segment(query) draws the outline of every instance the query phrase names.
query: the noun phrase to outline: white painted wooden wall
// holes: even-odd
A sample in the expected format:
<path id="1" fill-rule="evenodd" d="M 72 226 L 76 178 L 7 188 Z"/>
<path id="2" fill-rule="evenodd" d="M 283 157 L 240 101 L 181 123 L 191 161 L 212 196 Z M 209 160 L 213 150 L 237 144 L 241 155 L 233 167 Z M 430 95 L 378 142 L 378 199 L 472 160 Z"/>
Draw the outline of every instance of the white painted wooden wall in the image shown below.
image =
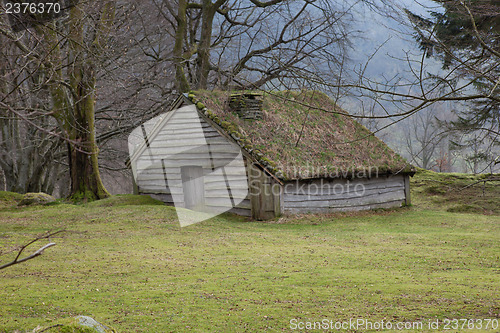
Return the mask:
<path id="1" fill-rule="evenodd" d="M 204 178 L 205 206 L 215 210 L 228 206 L 227 198 L 229 192 L 233 198 L 235 202 L 242 201 L 230 211 L 245 216 L 250 216 L 250 202 L 247 196 L 247 178 L 245 170 L 233 162 L 236 156 L 241 153 L 239 146 L 230 142 L 207 123 L 196 111 L 192 112 L 185 108 L 181 108 L 170 112 L 175 112 L 169 118 L 164 127 L 160 129 L 150 141 L 150 147 L 134 160 L 137 170 L 143 170 L 136 175 L 136 183 L 139 194 L 148 194 L 168 204 L 174 204 L 174 197 L 177 206 L 184 207 L 183 203 L 178 201 L 183 198 L 183 190 L 181 178 L 181 166 L 195 165 L 203 167 Z M 220 178 L 221 166 L 230 185 L 232 191 L 228 192 L 227 183 Z M 164 181 L 167 173 L 168 183 Z"/>

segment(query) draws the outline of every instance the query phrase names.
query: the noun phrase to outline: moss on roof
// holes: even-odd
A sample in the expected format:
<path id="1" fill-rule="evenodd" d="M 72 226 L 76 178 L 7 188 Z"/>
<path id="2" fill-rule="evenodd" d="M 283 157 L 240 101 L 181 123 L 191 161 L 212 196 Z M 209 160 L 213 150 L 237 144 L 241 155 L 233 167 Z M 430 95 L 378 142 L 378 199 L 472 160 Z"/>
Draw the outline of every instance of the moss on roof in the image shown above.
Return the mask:
<path id="1" fill-rule="evenodd" d="M 238 144 L 280 179 L 289 179 L 355 177 L 367 177 L 376 174 L 394 174 L 404 172 L 414 172 L 414 168 L 367 129 L 352 118 L 338 113 L 348 114 L 343 110 L 339 109 L 327 95 L 316 91 L 295 91 L 267 92 L 262 94 L 263 104 L 263 120 L 243 120 L 229 109 L 226 102 L 232 92 L 218 91 L 197 91 L 189 93 L 188 97 L 202 113 L 219 125 L 238 142 Z"/>

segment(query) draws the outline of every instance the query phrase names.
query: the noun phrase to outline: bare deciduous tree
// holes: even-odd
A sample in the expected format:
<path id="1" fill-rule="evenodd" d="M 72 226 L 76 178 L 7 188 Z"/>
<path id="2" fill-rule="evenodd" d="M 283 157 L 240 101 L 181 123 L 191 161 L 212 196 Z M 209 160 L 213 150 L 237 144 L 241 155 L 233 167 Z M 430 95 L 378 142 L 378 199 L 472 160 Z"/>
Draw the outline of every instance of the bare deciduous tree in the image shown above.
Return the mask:
<path id="1" fill-rule="evenodd" d="M 103 1 L 96 7 L 78 5 L 71 8 L 65 21 L 54 21 L 38 25 L 31 29 L 15 34 L 4 25 L 0 28 L 0 32 L 9 39 L 25 57 L 32 59 L 39 75 L 40 86 L 49 92 L 50 99 L 38 116 L 43 117 L 51 116 L 56 122 L 59 134 L 67 141 L 71 187 L 71 195 L 76 198 L 89 200 L 109 196 L 101 181 L 98 165 L 98 148 L 96 139 L 94 118 L 96 78 L 99 67 L 99 59 L 105 51 L 106 43 L 113 26 L 115 6 L 115 1 Z M 19 74 L 27 79 L 34 79 L 33 73 L 25 68 L 16 68 Z M 7 92 L 2 99 L 7 97 L 16 90 Z M 30 92 L 24 97 L 30 97 L 34 94 Z"/>
<path id="2" fill-rule="evenodd" d="M 327 70 L 330 66 L 329 75 L 334 77 L 337 73 L 331 69 L 339 65 L 349 37 L 346 25 L 349 14 L 347 10 L 336 8 L 330 1 L 292 1 L 282 0 L 262 1 L 252 0 L 246 1 L 166 0 L 158 4 L 158 8 L 175 31 L 172 60 L 175 67 L 176 86 L 179 91 L 185 92 L 190 89 L 225 88 L 256 89 L 276 79 L 312 77 L 319 74 L 318 70 Z"/>

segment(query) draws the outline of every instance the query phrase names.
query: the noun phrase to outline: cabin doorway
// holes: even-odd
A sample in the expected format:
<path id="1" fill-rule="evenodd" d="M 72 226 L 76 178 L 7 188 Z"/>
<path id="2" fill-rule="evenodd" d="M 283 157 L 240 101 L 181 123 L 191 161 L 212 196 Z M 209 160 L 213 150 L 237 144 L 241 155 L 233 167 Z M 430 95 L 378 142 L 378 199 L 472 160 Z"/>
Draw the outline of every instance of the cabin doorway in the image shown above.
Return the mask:
<path id="1" fill-rule="evenodd" d="M 181 166 L 181 177 L 183 188 L 185 208 L 193 210 L 202 210 L 205 204 L 204 195 L 204 189 L 203 168 L 200 166 Z"/>
<path id="2" fill-rule="evenodd" d="M 251 164 L 248 171 L 249 181 L 249 191 L 252 214 L 252 218 L 259 220 L 271 219 L 280 215 L 280 199 L 279 192 L 277 196 L 272 192 L 276 191 L 273 187 L 273 183 L 270 177 L 268 177 L 264 171 L 255 165 Z"/>

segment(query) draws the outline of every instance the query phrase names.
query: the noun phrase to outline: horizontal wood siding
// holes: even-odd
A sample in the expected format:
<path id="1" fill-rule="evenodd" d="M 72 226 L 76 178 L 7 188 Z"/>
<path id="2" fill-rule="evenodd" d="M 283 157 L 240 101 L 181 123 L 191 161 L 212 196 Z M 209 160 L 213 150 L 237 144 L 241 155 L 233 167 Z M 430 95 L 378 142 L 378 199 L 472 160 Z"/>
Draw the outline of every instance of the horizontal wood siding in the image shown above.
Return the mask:
<path id="1" fill-rule="evenodd" d="M 201 166 L 203 170 L 205 205 L 208 210 L 220 211 L 231 208 L 233 203 L 240 203 L 231 209 L 235 213 L 246 216 L 251 216 L 251 207 L 248 195 L 248 183 L 245 169 L 235 164 L 234 160 L 241 152 L 239 147 L 222 136 L 201 117 L 196 113 L 190 112 L 183 109 L 177 109 L 165 125 L 150 142 L 150 147 L 134 161 L 137 170 L 141 170 L 136 176 L 138 192 L 142 194 L 147 194 L 168 204 L 173 205 L 175 200 L 179 207 L 184 207 L 184 198 L 181 174 L 181 166 Z"/>
<path id="2" fill-rule="evenodd" d="M 369 179 L 339 179 L 330 181 L 320 180 L 288 182 L 284 184 L 283 191 L 283 209 L 285 213 L 321 213 L 337 211 L 352 211 L 379 208 L 400 207 L 405 201 L 405 185 L 404 176 L 387 176 Z"/>

